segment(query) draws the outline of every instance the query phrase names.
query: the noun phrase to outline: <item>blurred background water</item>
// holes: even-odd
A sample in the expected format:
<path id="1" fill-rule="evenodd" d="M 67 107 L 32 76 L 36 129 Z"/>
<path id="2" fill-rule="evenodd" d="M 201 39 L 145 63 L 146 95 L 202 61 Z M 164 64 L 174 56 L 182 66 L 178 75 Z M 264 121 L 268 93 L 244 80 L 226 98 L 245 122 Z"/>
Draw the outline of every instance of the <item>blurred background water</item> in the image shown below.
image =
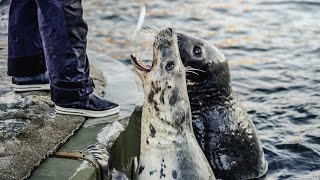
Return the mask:
<path id="1" fill-rule="evenodd" d="M 269 165 L 266 179 L 320 179 L 320 22 L 320 1 L 246 0 L 149 0 L 146 5 L 146 17 L 144 25 L 157 28 L 166 27 L 174 27 L 177 31 L 205 39 L 220 49 L 225 55 L 229 62 L 233 88 L 255 123 L 261 138 Z M 134 43 L 130 41 L 135 28 L 139 14 L 139 5 L 136 1 L 100 0 L 83 1 L 85 17 L 89 26 L 88 48 L 111 56 L 129 65 L 129 55 L 134 52 L 139 53 L 144 59 L 152 59 L 152 35 L 138 35 Z M 0 48 L 1 54 L 6 53 L 1 49 L 5 49 L 7 36 L 6 27 L 8 4 L 8 0 L 0 0 Z"/>

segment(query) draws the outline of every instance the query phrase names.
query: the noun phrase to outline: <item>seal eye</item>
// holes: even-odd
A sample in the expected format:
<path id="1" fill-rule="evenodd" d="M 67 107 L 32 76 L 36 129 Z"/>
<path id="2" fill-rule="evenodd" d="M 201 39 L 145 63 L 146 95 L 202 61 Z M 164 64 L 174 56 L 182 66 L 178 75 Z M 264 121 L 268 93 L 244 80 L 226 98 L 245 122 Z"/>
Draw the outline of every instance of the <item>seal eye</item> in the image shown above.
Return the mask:
<path id="1" fill-rule="evenodd" d="M 197 46 L 194 46 L 193 51 L 194 54 L 197 55 L 201 55 L 202 51 L 201 47 Z"/>
<path id="2" fill-rule="evenodd" d="M 169 61 L 166 65 L 166 67 L 165 65 L 166 71 L 170 71 L 171 70 L 174 68 L 175 64 L 173 61 Z"/>

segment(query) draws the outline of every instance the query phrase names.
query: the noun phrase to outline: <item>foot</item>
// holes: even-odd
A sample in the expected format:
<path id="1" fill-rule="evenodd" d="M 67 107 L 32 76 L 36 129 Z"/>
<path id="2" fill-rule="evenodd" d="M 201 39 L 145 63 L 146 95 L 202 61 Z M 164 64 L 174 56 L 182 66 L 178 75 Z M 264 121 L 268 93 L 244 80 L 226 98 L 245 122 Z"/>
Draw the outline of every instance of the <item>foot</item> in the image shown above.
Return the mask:
<path id="1" fill-rule="evenodd" d="M 50 86 L 49 81 L 48 74 L 46 71 L 46 73 L 34 76 L 24 77 L 12 77 L 13 90 L 17 92 L 31 91 L 42 90 L 50 90 Z"/>
<path id="2" fill-rule="evenodd" d="M 102 117 L 112 115 L 118 113 L 121 107 L 117 104 L 101 98 L 97 96 L 92 93 L 88 97 L 83 100 L 70 103 L 56 103 L 55 108 L 56 112 L 62 114 L 76 115 L 88 117 Z"/>

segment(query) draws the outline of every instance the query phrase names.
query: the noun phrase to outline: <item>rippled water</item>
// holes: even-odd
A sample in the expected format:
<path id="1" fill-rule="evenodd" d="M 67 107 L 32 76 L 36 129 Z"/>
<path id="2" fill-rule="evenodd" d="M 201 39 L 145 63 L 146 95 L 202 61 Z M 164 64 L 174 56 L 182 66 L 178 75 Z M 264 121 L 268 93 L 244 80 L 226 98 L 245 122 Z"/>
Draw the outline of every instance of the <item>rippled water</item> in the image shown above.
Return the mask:
<path id="1" fill-rule="evenodd" d="M 269 166 L 266 179 L 320 179 L 320 22 L 320 1 L 258 1 L 254 0 L 220 1 L 189 0 L 165 1 L 153 0 L 147 1 L 145 26 L 172 27 L 179 31 L 203 38 L 220 48 L 229 61 L 233 88 L 238 94 L 243 104 L 247 109 L 255 123 L 263 143 Z M 129 42 L 137 21 L 140 6 L 134 1 L 124 3 L 116 1 L 95 0 L 85 2 L 86 18 L 90 27 L 89 40 L 89 47 L 108 54 L 120 60 L 127 61 L 130 53 L 137 52 L 143 57 L 151 60 L 151 36 L 142 35 L 138 36 L 135 43 Z"/>
<path id="2" fill-rule="evenodd" d="M 233 88 L 238 95 L 254 121 L 262 140 L 269 165 L 266 179 L 320 179 L 320 22 L 320 5 L 319 1 L 243 0 L 206 1 L 202 0 L 149 0 L 146 6 L 146 19 L 144 25 L 154 27 L 173 27 L 178 31 L 206 39 L 221 50 L 229 61 Z M 134 43 L 130 41 L 138 18 L 139 6 L 136 1 L 98 0 L 92 1 L 84 1 L 85 17 L 89 25 L 89 33 L 88 40 L 90 49 L 105 53 L 124 62 L 128 62 L 129 55 L 133 52 L 138 52 L 144 58 L 151 59 L 152 45 L 151 36 L 139 35 Z M 1 22 L 8 17 L 1 12 Z M 0 34 L 2 40 L 5 34 L 2 30 Z"/>

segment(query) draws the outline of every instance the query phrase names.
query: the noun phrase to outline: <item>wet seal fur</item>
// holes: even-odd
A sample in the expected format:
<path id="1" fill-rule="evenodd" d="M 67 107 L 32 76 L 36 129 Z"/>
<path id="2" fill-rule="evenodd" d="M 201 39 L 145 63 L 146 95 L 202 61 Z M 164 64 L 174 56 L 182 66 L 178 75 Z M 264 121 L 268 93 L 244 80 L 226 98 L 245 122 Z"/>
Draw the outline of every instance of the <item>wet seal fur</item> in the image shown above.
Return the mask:
<path id="1" fill-rule="evenodd" d="M 142 113 L 141 126 L 140 153 L 138 171 L 135 179 L 147 180 L 158 179 L 181 179 L 179 180 L 195 179 L 204 180 L 215 179 L 213 172 L 194 135 L 192 128 L 190 106 L 187 91 L 185 69 L 180 58 L 177 39 L 177 35 L 173 29 L 169 28 L 168 29 L 160 31 L 155 40 L 153 48 L 153 62 L 151 67 L 145 66 L 138 58 L 133 56 L 133 60 L 134 68 L 142 81 L 145 95 Z"/>
<path id="2" fill-rule="evenodd" d="M 196 73 L 187 73 L 187 88 L 192 111 L 192 121 L 193 127 L 196 137 L 210 164 L 217 178 L 226 179 L 251 179 L 260 177 L 264 175 L 268 169 L 268 165 L 265 159 L 263 149 L 255 127 L 247 112 L 242 108 L 231 87 L 228 64 L 223 54 L 216 48 L 204 40 L 188 36 L 183 34 L 179 34 L 178 38 L 181 58 L 185 66 L 203 70 L 201 71 L 193 71 Z"/>

